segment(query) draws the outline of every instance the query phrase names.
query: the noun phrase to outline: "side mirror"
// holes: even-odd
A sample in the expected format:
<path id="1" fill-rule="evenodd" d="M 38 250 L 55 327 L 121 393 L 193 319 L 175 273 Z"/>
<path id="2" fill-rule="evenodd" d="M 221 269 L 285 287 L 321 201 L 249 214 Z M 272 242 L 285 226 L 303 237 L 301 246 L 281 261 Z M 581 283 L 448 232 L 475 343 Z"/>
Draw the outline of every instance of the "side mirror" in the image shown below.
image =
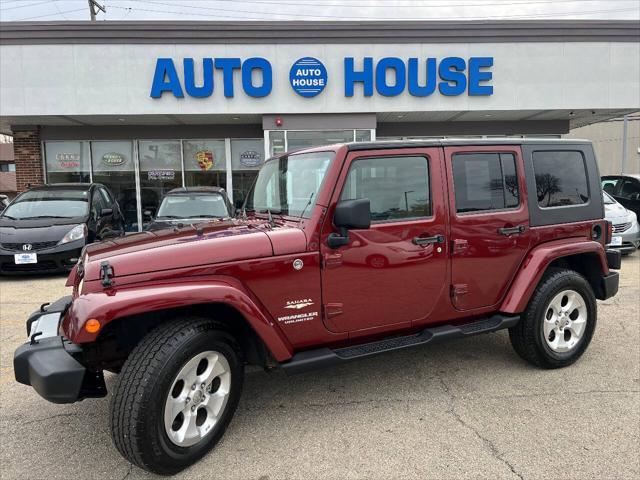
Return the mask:
<path id="1" fill-rule="evenodd" d="M 338 203 L 335 210 L 333 220 L 334 225 L 340 229 L 340 234 L 333 233 L 328 236 L 328 247 L 335 248 L 349 244 L 348 229 L 369 229 L 371 221 L 370 201 L 367 197 L 363 199 L 345 200 Z"/>
<path id="2" fill-rule="evenodd" d="M 108 216 L 113 214 L 113 209 L 111 208 L 103 208 L 100 212 L 100 216 L 105 217 L 103 216 Z"/>

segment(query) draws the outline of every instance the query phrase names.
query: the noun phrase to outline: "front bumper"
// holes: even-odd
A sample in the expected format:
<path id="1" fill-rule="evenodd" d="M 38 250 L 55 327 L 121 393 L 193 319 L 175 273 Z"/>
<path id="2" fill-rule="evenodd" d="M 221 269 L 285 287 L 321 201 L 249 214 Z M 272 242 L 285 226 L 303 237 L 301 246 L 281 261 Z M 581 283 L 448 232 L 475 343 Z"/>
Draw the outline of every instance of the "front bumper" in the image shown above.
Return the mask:
<path id="1" fill-rule="evenodd" d="M 27 331 L 32 341 L 21 345 L 14 353 L 14 369 L 16 381 L 33 387 L 40 396 L 53 403 L 72 403 L 88 397 L 102 397 L 107 394 L 102 371 L 92 371 L 82 364 L 83 351 L 81 346 L 72 343 L 67 339 L 57 334 L 57 326 L 71 303 L 71 297 L 64 297 L 49 306 L 45 306 L 30 316 L 27 322 Z"/>
<path id="2" fill-rule="evenodd" d="M 0 248 L 0 274 L 4 275 L 38 273 L 54 273 L 67 272 L 72 269 L 80 255 L 86 241 L 83 239 L 66 244 L 58 245 L 50 248 L 34 251 L 37 255 L 38 262 L 34 264 L 24 264 L 20 265 L 15 263 L 14 255 L 18 253 L 24 253 L 21 251 L 16 251 Z"/>
<path id="3" fill-rule="evenodd" d="M 614 248 L 620 251 L 625 254 L 632 253 L 640 246 L 640 228 L 638 221 L 634 221 L 630 227 L 626 230 L 622 232 L 618 233 L 613 233 L 613 237 L 621 237 L 622 244 L 617 246 L 611 245 L 607 245 L 606 248 Z"/>

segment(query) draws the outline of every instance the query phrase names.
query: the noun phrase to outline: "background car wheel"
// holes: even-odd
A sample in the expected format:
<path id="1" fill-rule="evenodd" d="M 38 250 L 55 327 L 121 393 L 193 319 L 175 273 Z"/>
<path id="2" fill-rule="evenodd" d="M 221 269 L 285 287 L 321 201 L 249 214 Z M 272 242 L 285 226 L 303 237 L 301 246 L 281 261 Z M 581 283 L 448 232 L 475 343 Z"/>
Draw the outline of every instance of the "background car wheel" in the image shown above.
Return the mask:
<path id="1" fill-rule="evenodd" d="M 190 318 L 172 321 L 155 329 L 136 346 L 123 366 L 115 388 L 110 407 L 112 436 L 115 446 L 127 460 L 145 470 L 164 475 L 174 474 L 191 465 L 208 452 L 220 440 L 234 413 L 240 397 L 243 380 L 243 365 L 235 339 L 210 320 L 201 318 Z"/>
<path id="2" fill-rule="evenodd" d="M 551 269 L 540 282 L 518 324 L 509 330 L 510 340 L 515 350 L 522 358 L 535 365 L 544 368 L 560 368 L 574 363 L 584 352 L 588 346 L 595 330 L 597 315 L 596 300 L 591 287 L 587 280 L 575 271 L 560 269 Z"/>

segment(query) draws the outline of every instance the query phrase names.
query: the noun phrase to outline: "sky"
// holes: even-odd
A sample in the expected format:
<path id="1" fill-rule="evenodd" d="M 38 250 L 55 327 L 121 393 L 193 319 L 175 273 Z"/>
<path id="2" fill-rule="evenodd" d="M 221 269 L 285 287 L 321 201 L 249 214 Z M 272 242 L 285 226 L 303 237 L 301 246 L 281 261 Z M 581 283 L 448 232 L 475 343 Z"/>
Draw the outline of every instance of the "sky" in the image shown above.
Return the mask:
<path id="1" fill-rule="evenodd" d="M 640 19 L 640 0 L 309 0 L 97 0 L 106 9 L 106 13 L 98 12 L 97 21 L 171 20 L 236 21 L 263 20 L 331 21 L 350 20 L 442 20 L 485 19 L 489 20 L 506 19 Z M 89 20 L 88 0 L 0 0 L 0 21 L 68 21 Z"/>

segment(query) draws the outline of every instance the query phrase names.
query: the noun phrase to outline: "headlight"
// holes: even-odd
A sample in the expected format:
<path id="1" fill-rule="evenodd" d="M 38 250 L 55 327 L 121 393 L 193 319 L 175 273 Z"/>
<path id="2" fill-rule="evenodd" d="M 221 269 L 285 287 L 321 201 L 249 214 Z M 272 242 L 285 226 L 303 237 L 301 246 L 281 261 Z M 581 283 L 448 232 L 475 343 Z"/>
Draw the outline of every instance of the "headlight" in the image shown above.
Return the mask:
<path id="1" fill-rule="evenodd" d="M 633 223 L 637 220 L 637 216 L 635 212 L 629 210 L 628 213 L 629 213 L 628 218 L 629 222 Z"/>
<path id="2" fill-rule="evenodd" d="M 59 245 L 84 238 L 87 236 L 87 229 L 85 224 L 81 224 L 72 228 L 58 243 Z"/>

